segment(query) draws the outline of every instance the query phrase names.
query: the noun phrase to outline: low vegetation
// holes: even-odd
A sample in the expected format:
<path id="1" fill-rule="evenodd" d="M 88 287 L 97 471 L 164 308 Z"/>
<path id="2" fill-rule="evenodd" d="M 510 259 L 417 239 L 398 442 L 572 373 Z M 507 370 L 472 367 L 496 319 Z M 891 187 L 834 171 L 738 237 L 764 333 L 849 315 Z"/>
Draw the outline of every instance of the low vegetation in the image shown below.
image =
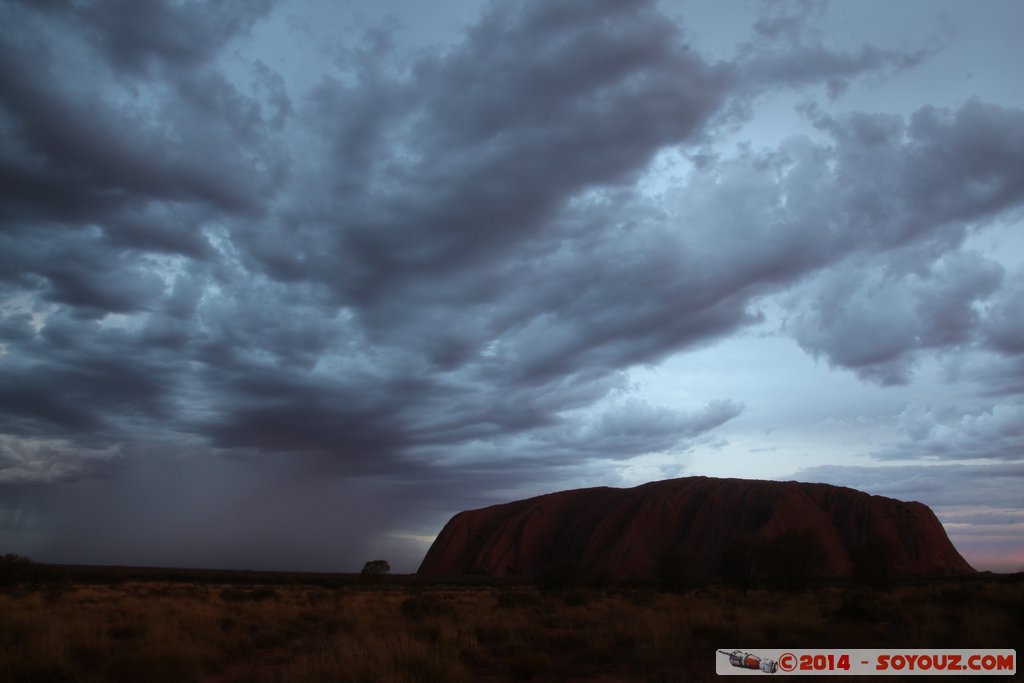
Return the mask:
<path id="1" fill-rule="evenodd" d="M 412 577 L 388 576 L 376 587 L 356 576 L 205 573 L 161 573 L 155 570 L 53 570 L 30 576 L 19 563 L 17 580 L 0 587 L 0 682 L 123 681 L 222 683 L 352 682 L 465 683 L 480 681 L 670 681 L 714 680 L 714 652 L 717 648 L 902 647 L 1009 648 L 1024 642 L 1024 583 L 1019 576 L 888 583 L 883 589 L 864 583 L 818 585 L 798 590 L 728 585 L 693 585 L 685 557 L 666 563 L 663 580 L 645 586 L 587 581 L 574 584 L 573 567 L 560 568 L 538 586 L 520 582 L 423 582 Z"/>

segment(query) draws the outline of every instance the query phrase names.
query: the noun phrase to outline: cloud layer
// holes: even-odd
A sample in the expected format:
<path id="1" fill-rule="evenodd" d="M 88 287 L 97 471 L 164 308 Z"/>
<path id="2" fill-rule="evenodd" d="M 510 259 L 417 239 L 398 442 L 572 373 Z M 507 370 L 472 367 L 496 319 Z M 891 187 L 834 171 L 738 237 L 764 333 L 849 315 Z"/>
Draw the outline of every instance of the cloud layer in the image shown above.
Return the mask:
<path id="1" fill-rule="evenodd" d="M 783 302 L 786 330 L 806 351 L 881 385 L 906 383 L 927 354 L 971 352 L 1004 364 L 1019 360 L 1021 275 L 967 246 L 969 237 L 1018 215 L 1024 196 L 1024 111 L 975 99 L 952 111 L 923 106 L 907 117 L 859 112 L 832 115 L 809 101 L 802 108 L 807 130 L 774 148 L 711 152 L 656 194 L 645 189 L 659 155 L 698 153 L 747 122 L 766 93 L 823 87 L 835 97 L 856 80 L 907 70 L 927 57 L 927 50 L 831 50 L 787 14 L 766 14 L 731 62 L 703 57 L 687 45 L 683 29 L 648 1 L 493 3 L 455 43 L 405 54 L 386 30 L 372 30 L 325 56 L 312 87 L 300 92 L 249 50 L 256 27 L 284 17 L 271 3 L 127 3 L 113 1 L 85 6 L 7 2 L 0 11 L 6 30 L 0 41 L 0 363 L 0 486 L 99 480 L 156 486 L 150 460 L 251 462 L 251 468 L 215 467 L 268 481 L 287 476 L 332 481 L 351 494 L 351 482 L 401 488 L 413 480 L 451 494 L 442 505 L 433 494 L 407 495 L 408 515 L 390 514 L 371 525 L 384 530 L 422 510 L 448 509 L 524 482 L 569 481 L 595 463 L 684 450 L 743 413 L 743 396 L 708 396 L 686 409 L 657 406 L 633 394 L 627 371 L 760 325 L 767 302 Z M 883 455 L 1020 459 L 1020 386 L 1003 402 L 956 415 L 925 410 L 905 415 L 907 441 Z M 217 475 L 228 498 L 234 480 Z"/>

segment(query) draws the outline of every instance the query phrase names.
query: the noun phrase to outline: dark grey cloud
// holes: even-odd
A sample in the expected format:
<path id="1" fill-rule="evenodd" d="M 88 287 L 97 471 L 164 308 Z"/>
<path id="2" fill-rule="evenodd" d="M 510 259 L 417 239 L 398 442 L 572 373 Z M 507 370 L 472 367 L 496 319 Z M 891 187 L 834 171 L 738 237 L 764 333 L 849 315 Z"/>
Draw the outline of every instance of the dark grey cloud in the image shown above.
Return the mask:
<path id="1" fill-rule="evenodd" d="M 1024 395 L 1024 358 L 1019 354 L 1006 355 L 1001 353 L 990 353 L 979 352 L 955 359 L 945 367 L 950 382 L 963 382 L 972 388 L 973 393 L 990 401 L 1011 401 Z"/>
<path id="2" fill-rule="evenodd" d="M 912 68 L 928 57 L 929 51 L 923 49 L 910 53 L 893 50 L 885 50 L 867 46 L 854 53 L 840 52 L 820 44 L 812 44 L 798 47 L 788 46 L 783 51 L 766 53 L 756 50 L 747 56 L 747 63 L 742 65 L 742 75 L 752 83 L 762 87 L 774 83 L 783 83 L 795 85 L 817 85 L 823 83 L 830 97 L 835 100 L 848 86 L 848 78 L 856 77 L 866 72 L 883 70 L 890 73 L 900 70 Z"/>
<path id="3" fill-rule="evenodd" d="M 25 436 L 76 438 L 85 443 L 103 442 L 105 446 L 117 443 L 127 423 L 137 419 L 145 422 L 173 418 L 174 410 L 168 398 L 174 390 L 181 360 L 159 348 L 147 348 L 136 336 L 116 328 L 104 328 L 98 321 L 53 312 L 37 333 L 14 353 L 9 352 L 0 359 L 7 380 L 0 391 L 0 422 L 5 432 Z"/>
<path id="4" fill-rule="evenodd" d="M 816 24 L 821 20 L 826 3 L 821 0 L 799 0 L 795 2 L 777 2 L 766 5 L 754 24 L 754 29 L 758 37 L 774 40 L 784 40 L 790 43 L 797 43 L 810 37 L 817 38 Z"/>
<path id="5" fill-rule="evenodd" d="M 659 408 L 635 398 L 614 405 L 596 417 L 588 424 L 568 433 L 557 434 L 547 449 L 556 453 L 624 459 L 651 452 L 670 452 L 687 440 L 700 436 L 740 414 L 744 406 L 728 400 L 721 400 L 710 403 L 701 410 L 687 414 L 665 408 Z"/>
<path id="6" fill-rule="evenodd" d="M 679 345 L 720 334 L 749 319 L 742 300 L 683 302 L 691 310 L 672 317 L 660 306 L 636 307 L 637 295 L 663 283 L 639 271 L 654 252 L 641 244 L 632 263 L 622 264 L 606 242 L 608 225 L 597 204 L 611 203 L 598 195 L 586 211 L 569 202 L 587 187 L 607 188 L 634 178 L 658 149 L 695 135 L 729 88 L 728 69 L 708 66 L 679 46 L 674 26 L 644 3 L 591 6 L 566 3 L 555 11 L 542 5 L 497 8 L 486 14 L 460 45 L 441 55 L 418 58 L 404 73 L 370 60 L 381 57 L 377 44 L 352 53 L 360 76 L 355 85 L 327 79 L 316 88 L 302 116 L 324 140 L 306 166 L 322 176 L 296 174 L 274 219 L 287 222 L 287 231 L 259 222 L 236 226 L 235 238 L 255 267 L 270 277 L 256 306 L 266 306 L 277 283 L 303 283 L 330 296 L 293 309 L 288 328 L 301 326 L 299 321 L 338 315 L 345 320 L 329 343 L 308 356 L 338 369 L 338 375 L 309 383 L 317 388 L 298 391 L 293 366 L 259 371 L 273 378 L 261 386 L 218 380 L 226 399 L 217 421 L 207 427 L 220 445 L 307 443 L 310 449 L 351 451 L 353 460 L 374 447 L 377 454 L 460 445 L 564 425 L 560 414 L 586 407 L 606 394 L 622 366 L 651 359 Z M 278 348 L 260 315 L 235 296 L 236 307 L 208 317 L 231 321 L 222 338 L 224 349 L 243 349 L 249 341 L 273 355 Z M 209 367 L 210 384 L 226 364 L 218 360 Z M 233 354 L 247 376 L 256 371 Z M 290 339 L 279 347 L 294 352 L 298 345 Z M 357 368 L 353 375 L 341 381 L 345 368 Z"/>
<path id="7" fill-rule="evenodd" d="M 821 273 L 810 287 L 800 292 L 787 328 L 807 351 L 825 355 L 832 365 L 853 369 L 862 377 L 885 384 L 905 383 L 920 349 L 950 348 L 980 342 L 984 304 L 1001 288 L 1004 272 L 999 263 L 959 249 L 968 232 L 1019 206 L 1024 196 L 1024 178 L 1019 169 L 1024 147 L 1015 143 L 1012 131 L 1024 123 L 1024 113 L 971 100 L 955 113 L 922 108 L 907 123 L 898 117 L 854 114 L 841 121 L 809 111 L 818 126 L 835 140 L 833 149 L 818 149 L 818 173 L 795 176 L 807 183 L 796 191 L 796 199 L 811 198 L 811 203 L 793 205 L 793 196 L 783 188 L 788 217 L 804 215 L 813 231 L 794 233 L 802 238 L 801 249 L 834 259 L 837 266 Z M 1006 324 L 997 308 L 988 324 L 1000 340 L 1000 325 Z"/>
<path id="8" fill-rule="evenodd" d="M 1 10 L 8 29 L 0 40 L 0 135 L 5 147 L 0 164 L 2 209 L 0 217 L 5 233 L 20 237 L 38 226 L 80 232 L 84 226 L 113 236 L 114 243 L 175 250 L 194 256 L 205 248 L 205 240 L 197 234 L 204 208 L 234 213 L 258 211 L 269 185 L 281 175 L 282 167 L 269 131 L 279 114 L 264 109 L 206 61 L 229 42 L 232 35 L 250 25 L 259 12 L 249 16 L 256 5 L 232 4 L 175 6 L 165 3 L 124 3 L 124 12 L 96 5 L 31 5 L 7 2 Z M 118 73 L 123 60 L 143 59 L 126 46 L 116 49 L 113 64 L 106 53 L 89 50 L 90 42 L 100 34 L 119 46 L 126 39 L 148 44 L 162 40 L 179 41 L 193 29 L 207 38 L 187 45 L 196 52 L 192 60 L 154 43 L 151 52 L 173 66 L 154 75 Z M 47 9 L 60 15 L 66 21 L 47 22 Z M 159 26 L 180 21 L 181 27 Z M 266 73 L 256 77 L 268 83 Z"/>
<path id="9" fill-rule="evenodd" d="M 929 458 L 936 459 L 981 459 L 1020 462 L 1024 453 L 1024 404 L 1017 402 L 1004 402 L 966 410 L 962 407 L 932 407 L 912 406 L 901 415 L 899 422 L 903 440 L 873 454 L 877 459 Z"/>
<path id="10" fill-rule="evenodd" d="M 878 81 L 903 70 L 911 69 L 930 57 L 942 46 L 942 35 L 922 31 L 921 45 L 912 49 L 894 49 L 866 44 L 851 50 L 841 48 L 823 34 L 820 26 L 828 4 L 818 0 L 781 1 L 764 4 L 753 25 L 754 33 L 750 40 L 740 45 L 735 61 L 739 78 L 754 91 L 764 91 L 780 84 L 795 86 L 823 85 L 830 100 L 834 100 L 848 88 L 851 80 L 869 74 Z"/>
<path id="11" fill-rule="evenodd" d="M 144 310 L 161 295 L 165 284 L 153 270 L 153 261 L 135 254 L 112 252 L 96 232 L 88 229 L 68 235 L 61 230 L 37 228 L 27 235 L 4 235 L 0 240 L 11 247 L 3 261 L 2 274 L 20 284 L 37 285 L 46 300 L 75 307 L 79 314 L 87 314 L 88 309 L 92 310 L 92 317 L 100 317 L 109 313 L 128 313 Z"/>
<path id="12" fill-rule="evenodd" d="M 997 294 L 989 299 L 987 309 L 984 316 L 983 333 L 989 345 L 996 350 L 1003 353 L 1018 356 L 1024 352 L 1024 319 L 1019 310 L 1020 302 L 1024 300 L 1024 270 L 1019 270 L 1011 276 Z"/>
<path id="13" fill-rule="evenodd" d="M 824 354 L 832 365 L 853 369 L 862 377 L 885 384 L 905 383 L 922 350 L 951 348 L 977 343 L 982 317 L 977 307 L 997 290 L 1002 282 L 1003 270 L 999 264 L 975 254 L 956 251 L 915 269 L 902 270 L 899 263 L 887 271 L 866 269 L 866 259 L 855 259 L 818 277 L 810 300 L 787 322 L 787 328 L 804 349 L 816 355 Z"/>
<path id="14" fill-rule="evenodd" d="M 403 293 L 426 276 L 481 264 L 538 235 L 569 198 L 589 187 L 620 183 L 639 173 L 659 149 L 692 136 L 718 106 L 730 85 L 728 69 L 710 66 L 680 47 L 673 24 L 642 2 L 599 6 L 569 2 L 554 11 L 530 4 L 522 6 L 496 5 L 469 33 L 463 43 L 443 55 L 423 57 L 399 75 L 376 65 L 353 86 L 326 79 L 315 91 L 310 115 L 327 141 L 330 155 L 322 164 L 334 173 L 299 192 L 298 202 L 316 207 L 318 219 L 337 236 L 325 254 L 322 230 L 300 227 L 292 263 L 307 276 L 322 276 L 345 299 L 360 303 Z M 257 234 L 253 252 L 278 270 L 275 245 Z M 346 272 L 335 269 L 341 253 Z"/>
<path id="15" fill-rule="evenodd" d="M 872 173 L 872 178 L 850 183 L 843 197 L 858 206 L 864 214 L 861 226 L 870 229 L 872 222 L 890 233 L 883 238 L 896 244 L 959 222 L 964 224 L 981 223 L 1010 208 L 1019 206 L 1024 189 L 1024 175 L 1018 162 L 1024 150 L 1024 142 L 1012 132 L 1019 128 L 1024 114 L 1020 110 L 972 100 L 955 111 L 927 106 L 915 111 L 906 123 L 897 117 L 857 113 L 840 120 L 823 114 L 812 106 L 805 109 L 817 127 L 844 143 L 839 161 L 848 173 Z"/>
<path id="16" fill-rule="evenodd" d="M 251 161 L 240 149 L 252 148 L 243 111 L 215 112 L 240 118 L 209 118 L 211 104 L 156 92 L 152 96 L 168 98 L 156 121 L 150 119 L 145 106 L 121 106 L 103 101 L 97 93 L 54 90 L 53 83 L 68 77 L 60 72 L 56 57 L 33 46 L 17 45 L 19 32 L 11 31 L 0 46 L 0 106 L 3 112 L 3 139 L 14 140 L 0 167 L 5 178 L 3 222 L 31 220 L 74 221 L 87 214 L 101 219 L 123 207 L 134 208 L 152 201 L 208 203 L 229 210 L 254 209 L 262 178 L 250 171 Z M 207 88 L 233 89 L 224 79 L 213 77 Z"/>
<path id="17" fill-rule="evenodd" d="M 144 71 L 155 63 L 174 67 L 197 65 L 210 58 L 222 49 L 226 40 L 235 34 L 249 30 L 255 21 L 267 13 L 272 5 L 271 0 L 230 0 L 213 4 L 195 2 L 177 3 L 164 0 L 146 3 L 134 3 L 127 0 L 106 0 L 75 7 L 76 19 L 88 22 L 94 30 L 93 38 L 115 66 L 131 71 Z"/>
<path id="18" fill-rule="evenodd" d="M 131 72 L 143 72 L 159 67 L 179 68 L 200 66 L 223 49 L 225 43 L 234 35 L 248 31 L 258 19 L 266 15 L 272 6 L 272 0 L 230 0 L 213 4 L 197 2 L 175 2 L 171 0 L 157 0 L 145 3 L 135 3 L 128 0 L 100 0 L 86 3 L 43 2 L 22 4 L 64 22 L 74 24 L 114 67 Z M 34 23 L 45 30 L 52 27 Z"/>

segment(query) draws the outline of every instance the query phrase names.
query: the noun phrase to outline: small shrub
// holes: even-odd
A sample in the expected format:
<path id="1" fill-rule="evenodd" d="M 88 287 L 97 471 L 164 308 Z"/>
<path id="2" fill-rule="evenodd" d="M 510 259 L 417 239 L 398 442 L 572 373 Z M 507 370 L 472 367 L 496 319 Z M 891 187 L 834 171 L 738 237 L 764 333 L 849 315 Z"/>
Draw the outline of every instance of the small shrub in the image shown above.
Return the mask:
<path id="1" fill-rule="evenodd" d="M 34 564 L 30 557 L 12 553 L 6 553 L 0 557 L 0 566 L 29 566 Z"/>

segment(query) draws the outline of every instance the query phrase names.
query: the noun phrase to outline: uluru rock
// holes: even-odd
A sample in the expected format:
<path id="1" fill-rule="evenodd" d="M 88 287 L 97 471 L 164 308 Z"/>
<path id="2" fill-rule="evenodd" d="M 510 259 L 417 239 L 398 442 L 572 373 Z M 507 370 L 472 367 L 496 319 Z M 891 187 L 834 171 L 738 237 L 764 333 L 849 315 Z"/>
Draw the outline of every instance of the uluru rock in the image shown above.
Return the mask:
<path id="1" fill-rule="evenodd" d="M 738 543 L 767 543 L 789 532 L 815 536 L 821 549 L 821 576 L 850 576 L 866 550 L 884 549 L 886 572 L 897 575 L 955 575 L 975 572 L 954 547 L 931 509 L 919 502 L 905 502 L 828 484 L 691 477 L 649 483 L 628 489 L 601 487 L 565 491 L 458 513 L 445 526 L 432 545 L 419 568 L 419 574 L 430 576 L 481 574 L 496 576 L 533 576 L 558 561 L 573 560 L 589 572 L 616 578 L 655 576 L 661 559 L 682 552 L 692 557 L 695 569 L 706 576 L 715 572 L 728 548 Z"/>

